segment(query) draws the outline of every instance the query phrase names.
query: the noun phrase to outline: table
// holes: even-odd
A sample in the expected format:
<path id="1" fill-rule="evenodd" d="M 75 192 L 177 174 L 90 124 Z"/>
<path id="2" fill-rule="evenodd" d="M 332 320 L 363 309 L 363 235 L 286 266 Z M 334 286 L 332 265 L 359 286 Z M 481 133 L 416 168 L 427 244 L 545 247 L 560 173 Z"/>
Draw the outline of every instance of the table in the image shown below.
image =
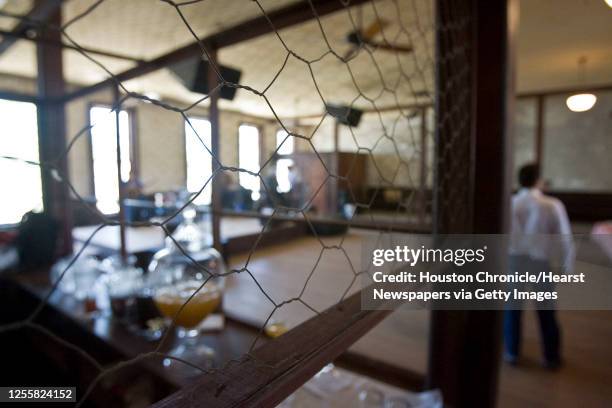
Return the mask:
<path id="1" fill-rule="evenodd" d="M 128 253 L 154 252 L 164 247 L 165 232 L 161 227 L 155 226 L 142 226 L 136 227 L 126 226 L 126 248 Z M 252 234 L 260 232 L 262 228 L 259 220 L 239 217 L 221 217 L 221 236 L 223 240 L 234 238 L 240 236 Z M 119 226 L 115 225 L 110 225 L 102 228 L 91 239 L 90 244 L 91 246 L 111 251 L 120 251 L 120 243 Z M 74 240 L 81 244 L 87 241 L 100 225 L 87 226 L 77 227 L 73 229 L 73 236 Z"/>
<path id="2" fill-rule="evenodd" d="M 109 359 L 126 360 L 141 354 L 153 351 L 158 345 L 158 341 L 150 341 L 131 332 L 128 328 L 106 313 L 98 313 L 92 316 L 85 316 L 83 302 L 69 295 L 62 294 L 58 289 L 50 298 L 44 316 L 40 321 L 47 328 L 73 342 L 95 356 L 99 356 L 105 360 Z M 241 323 L 226 319 L 225 328 L 219 332 L 201 334 L 199 341 L 216 350 L 215 366 L 220 367 L 229 360 L 241 357 L 252 345 L 258 332 Z M 4 285 L 10 285 L 18 292 L 17 297 L 23 305 L 11 305 L 16 308 L 25 308 L 29 305 L 37 305 L 49 291 L 50 287 L 47 273 L 36 273 L 16 275 L 4 280 Z M 163 367 L 161 357 L 155 357 L 144 361 L 141 365 L 154 374 L 169 387 L 178 388 L 193 380 L 193 369 L 176 364 L 168 368 Z M 166 352 L 174 347 L 178 341 L 172 334 L 160 350 Z M 265 342 L 265 337 L 259 340 Z"/>

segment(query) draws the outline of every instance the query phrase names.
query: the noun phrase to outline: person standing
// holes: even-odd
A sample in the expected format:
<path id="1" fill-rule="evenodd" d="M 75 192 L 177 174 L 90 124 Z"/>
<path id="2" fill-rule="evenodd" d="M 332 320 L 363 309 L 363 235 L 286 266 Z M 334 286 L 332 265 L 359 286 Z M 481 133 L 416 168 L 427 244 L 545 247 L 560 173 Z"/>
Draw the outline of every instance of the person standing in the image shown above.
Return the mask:
<path id="1" fill-rule="evenodd" d="M 534 273 L 541 271 L 552 271 L 560 254 L 560 266 L 566 272 L 570 270 L 574 260 L 574 248 L 570 224 L 565 207 L 558 199 L 545 195 L 542 191 L 544 183 L 540 175 L 540 167 L 536 164 L 527 164 L 520 168 L 518 175 L 520 189 L 512 198 L 512 222 L 509 266 L 511 271 L 527 271 Z M 550 369 L 558 369 L 561 364 L 561 331 L 556 316 L 555 304 L 552 300 L 536 304 L 541 335 L 544 358 L 543 365 Z M 518 364 L 520 353 L 521 331 L 521 303 L 515 303 L 512 308 L 505 311 L 504 321 L 505 361 L 513 365 Z M 554 284 L 548 283 L 534 284 L 534 291 L 554 291 Z"/>

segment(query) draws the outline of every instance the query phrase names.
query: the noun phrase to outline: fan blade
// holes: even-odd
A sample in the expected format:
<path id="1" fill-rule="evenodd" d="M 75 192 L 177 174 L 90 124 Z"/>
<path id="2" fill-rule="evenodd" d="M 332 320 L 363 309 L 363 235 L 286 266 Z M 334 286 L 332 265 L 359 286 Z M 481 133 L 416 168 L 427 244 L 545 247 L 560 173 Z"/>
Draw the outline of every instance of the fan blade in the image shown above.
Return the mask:
<path id="1" fill-rule="evenodd" d="M 413 51 L 413 47 L 405 45 L 390 44 L 382 42 L 368 41 L 364 41 L 366 44 L 377 49 L 387 50 L 392 51 L 404 52 L 408 53 Z"/>
<path id="2" fill-rule="evenodd" d="M 389 23 L 386 21 L 378 18 L 364 30 L 362 30 L 362 34 L 361 36 L 364 41 L 367 41 L 374 37 L 384 29 Z"/>

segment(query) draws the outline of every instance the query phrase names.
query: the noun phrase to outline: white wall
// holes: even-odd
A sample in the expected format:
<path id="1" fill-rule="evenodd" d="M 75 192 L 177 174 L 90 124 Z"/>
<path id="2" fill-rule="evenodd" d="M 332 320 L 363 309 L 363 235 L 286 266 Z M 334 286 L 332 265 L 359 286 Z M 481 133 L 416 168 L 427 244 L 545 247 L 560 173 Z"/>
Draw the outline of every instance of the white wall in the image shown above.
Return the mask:
<path id="1" fill-rule="evenodd" d="M 140 176 L 144 184 L 144 193 L 172 190 L 184 187 L 186 179 L 184 133 L 184 120 L 182 115 L 159 106 L 133 100 L 126 103 L 133 113 L 132 117 L 136 124 L 136 139 L 140 170 Z M 238 127 L 244 123 L 257 125 L 260 129 L 263 145 L 262 160 L 267 159 L 276 148 L 276 131 L 280 128 L 275 121 L 247 116 L 236 112 L 221 111 L 220 116 L 220 156 L 222 165 L 238 167 Z M 85 133 L 75 144 L 71 150 L 69 164 L 72 183 L 80 194 L 92 196 L 91 185 L 90 148 L 88 137 Z M 71 102 L 67 107 L 67 119 L 68 139 L 72 138 L 84 127 L 88 125 L 88 109 L 93 103 L 110 104 L 113 96 L 107 91 Z M 207 117 L 207 109 L 197 108 L 189 112 L 190 116 Z"/>
<path id="2" fill-rule="evenodd" d="M 395 112 L 383 112 L 380 116 L 375 113 L 367 113 L 362 116 L 359 126 L 351 128 L 340 124 L 339 133 L 338 150 L 342 152 L 362 153 L 366 154 L 370 151 L 371 155 L 367 162 L 366 170 L 368 186 L 418 187 L 419 183 L 421 140 L 421 116 L 408 118 Z M 312 138 L 313 143 L 318 152 L 333 152 L 334 119 L 328 116 L 323 122 Z M 428 167 L 432 166 L 433 140 L 429 132 L 428 149 Z M 431 186 L 431 174 L 427 179 Z"/>
<path id="3" fill-rule="evenodd" d="M 591 111 L 577 113 L 569 111 L 565 103 L 567 95 L 545 96 L 544 101 L 544 125 L 542 168 L 544 177 L 550 184 L 551 190 L 562 191 L 571 191 L 608 192 L 612 191 L 612 92 L 598 92 L 598 101 Z M 536 109 L 535 98 L 518 99 L 514 121 L 515 134 L 514 143 L 514 162 L 515 174 L 519 167 L 535 159 Z M 516 173 L 513 177 L 517 186 Z"/>

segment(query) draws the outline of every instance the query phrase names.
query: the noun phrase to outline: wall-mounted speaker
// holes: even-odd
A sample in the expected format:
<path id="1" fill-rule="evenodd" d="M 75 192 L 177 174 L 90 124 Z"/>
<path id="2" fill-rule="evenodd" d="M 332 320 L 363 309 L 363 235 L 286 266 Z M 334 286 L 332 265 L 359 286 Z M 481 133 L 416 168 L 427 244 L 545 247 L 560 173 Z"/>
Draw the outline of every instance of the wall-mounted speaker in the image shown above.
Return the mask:
<path id="1" fill-rule="evenodd" d="M 325 107 L 328 114 L 335 118 L 339 123 L 353 127 L 358 126 L 363 112 L 362 111 L 348 106 L 340 105 L 327 104 Z"/>
<path id="2" fill-rule="evenodd" d="M 207 95 L 210 91 L 210 87 L 208 81 L 208 72 L 210 68 L 208 61 L 203 60 L 199 57 L 193 57 L 171 65 L 170 64 L 169 68 L 176 78 L 188 89 L 193 92 Z M 226 81 L 238 84 L 241 76 L 241 71 L 236 69 L 225 66 L 219 66 L 221 74 Z M 225 99 L 232 100 L 235 96 L 237 88 L 233 87 L 223 86 L 220 90 L 219 97 Z"/>

